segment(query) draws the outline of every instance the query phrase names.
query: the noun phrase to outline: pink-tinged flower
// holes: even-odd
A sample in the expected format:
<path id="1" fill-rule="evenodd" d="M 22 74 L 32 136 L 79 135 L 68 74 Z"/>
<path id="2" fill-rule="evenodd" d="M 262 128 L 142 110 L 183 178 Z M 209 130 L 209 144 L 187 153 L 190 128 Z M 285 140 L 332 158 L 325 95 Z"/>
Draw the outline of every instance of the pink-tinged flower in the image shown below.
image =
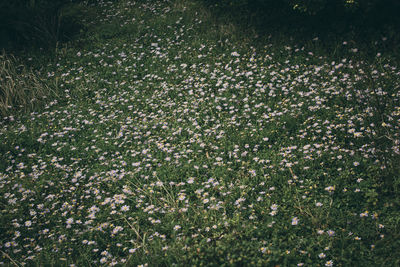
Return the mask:
<path id="1" fill-rule="evenodd" d="M 121 211 L 122 211 L 124 212 L 129 211 L 130 207 L 127 205 L 125 205 L 121 207 Z"/>

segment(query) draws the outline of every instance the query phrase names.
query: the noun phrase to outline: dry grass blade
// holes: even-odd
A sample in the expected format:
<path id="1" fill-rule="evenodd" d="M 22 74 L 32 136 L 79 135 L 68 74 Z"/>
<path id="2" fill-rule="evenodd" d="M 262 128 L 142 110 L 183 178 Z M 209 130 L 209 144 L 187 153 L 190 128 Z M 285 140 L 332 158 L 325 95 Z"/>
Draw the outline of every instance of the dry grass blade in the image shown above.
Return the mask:
<path id="1" fill-rule="evenodd" d="M 26 111 L 31 110 L 39 104 L 41 100 L 51 93 L 54 93 L 47 85 L 43 83 L 37 75 L 31 70 L 20 64 L 14 56 L 4 55 L 0 55 L 0 115 L 5 116 L 10 115 L 17 110 L 22 110 Z"/>
<path id="2" fill-rule="evenodd" d="M 19 267 L 20 266 L 22 265 L 19 264 L 14 260 L 6 253 L 3 251 L 1 251 L 4 257 L 8 258 L 12 264 Z"/>

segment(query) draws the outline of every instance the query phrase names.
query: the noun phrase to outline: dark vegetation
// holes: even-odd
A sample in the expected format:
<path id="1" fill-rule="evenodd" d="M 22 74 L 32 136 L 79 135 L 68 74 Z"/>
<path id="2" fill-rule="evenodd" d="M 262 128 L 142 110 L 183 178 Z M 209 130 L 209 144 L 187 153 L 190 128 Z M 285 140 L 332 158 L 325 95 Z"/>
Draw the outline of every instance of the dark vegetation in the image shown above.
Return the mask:
<path id="1" fill-rule="evenodd" d="M 78 10 L 72 6 L 73 3 L 79 2 L 79 0 L 14 0 L 10 1 L 6 0 L 0 1 L 0 49 L 12 52 L 18 51 L 22 49 L 41 48 L 53 48 L 60 43 L 68 41 L 80 32 L 82 26 L 79 21 Z"/>
<path id="2" fill-rule="evenodd" d="M 4 115 L 24 111 L 32 111 L 43 105 L 48 97 L 56 97 L 58 88 L 57 83 L 46 83 L 46 75 L 43 71 L 43 67 L 54 59 L 54 55 L 60 52 L 56 50 L 65 50 L 68 42 L 75 40 L 86 30 L 82 23 L 84 14 L 83 3 L 89 1 L 75 0 L 0 0 L 0 115 Z"/>
<path id="3" fill-rule="evenodd" d="M 376 47 L 394 52 L 399 50 L 400 38 L 400 5 L 400 1 L 392 0 L 368 0 L 364 1 L 350 0 L 309 0 L 305 1 L 289 0 L 200 0 L 208 6 L 216 16 L 223 20 L 228 19 L 244 30 L 249 29 L 256 30 L 257 36 L 262 37 L 279 32 L 286 37 L 291 36 L 296 43 L 300 44 L 316 37 L 325 42 L 325 46 L 334 50 L 337 44 L 346 39 L 356 43 L 358 47 L 367 51 L 375 46 L 376 39 L 387 38 L 386 47 Z"/>

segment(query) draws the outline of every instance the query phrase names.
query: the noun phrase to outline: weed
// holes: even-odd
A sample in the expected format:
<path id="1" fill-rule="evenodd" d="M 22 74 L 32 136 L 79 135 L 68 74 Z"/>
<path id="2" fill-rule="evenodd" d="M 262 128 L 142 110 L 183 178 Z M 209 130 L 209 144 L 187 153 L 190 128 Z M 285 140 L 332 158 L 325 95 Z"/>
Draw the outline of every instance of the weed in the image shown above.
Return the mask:
<path id="1" fill-rule="evenodd" d="M 9 85 L 7 92 L 21 92 L 13 87 L 17 80 L 31 89 L 34 81 L 42 85 L 43 94 L 56 83 L 59 97 L 48 96 L 44 106 L 28 114 L 7 109 L 7 121 L 0 121 L 0 247 L 3 264 L 110 266 L 231 266 L 299 266 L 398 265 L 399 209 L 399 173 L 398 169 L 400 121 L 398 63 L 390 50 L 385 50 L 386 35 L 376 40 L 374 56 L 364 52 L 350 39 L 331 44 L 336 51 L 333 56 L 322 39 L 315 37 L 302 43 L 278 31 L 254 41 L 251 28 L 244 32 L 229 20 L 217 19 L 197 1 L 90 1 L 86 7 L 97 10 L 85 23 L 87 30 L 79 39 L 57 49 L 50 59 L 42 60 L 40 75 L 18 65 L 15 59 L 5 56 L 2 83 Z M 23 95 L 19 101 L 32 100 L 32 95 Z M 45 74 L 46 80 L 34 80 Z"/>

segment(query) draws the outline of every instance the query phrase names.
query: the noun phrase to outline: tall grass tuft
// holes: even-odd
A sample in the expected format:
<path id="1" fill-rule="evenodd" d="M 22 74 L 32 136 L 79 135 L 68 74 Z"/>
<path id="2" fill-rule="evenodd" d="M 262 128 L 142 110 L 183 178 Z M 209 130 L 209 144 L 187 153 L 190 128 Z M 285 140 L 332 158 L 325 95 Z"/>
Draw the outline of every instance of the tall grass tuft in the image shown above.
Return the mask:
<path id="1" fill-rule="evenodd" d="M 4 54 L 0 56 L 0 114 L 3 116 L 7 116 L 18 111 L 27 111 L 32 110 L 38 106 L 49 94 L 54 93 L 54 90 L 44 83 L 35 72 L 25 66 L 13 56 Z"/>

